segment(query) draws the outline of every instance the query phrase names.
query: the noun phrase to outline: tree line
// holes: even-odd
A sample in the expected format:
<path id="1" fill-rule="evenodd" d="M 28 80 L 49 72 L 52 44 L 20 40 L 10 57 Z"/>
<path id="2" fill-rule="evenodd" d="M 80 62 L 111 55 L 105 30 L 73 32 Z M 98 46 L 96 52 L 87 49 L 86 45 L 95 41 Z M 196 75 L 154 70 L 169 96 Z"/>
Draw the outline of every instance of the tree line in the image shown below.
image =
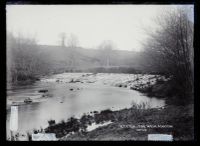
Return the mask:
<path id="1" fill-rule="evenodd" d="M 32 80 L 36 80 L 38 76 L 47 73 L 50 66 L 49 65 L 48 61 L 43 58 L 47 58 L 44 53 L 42 53 L 38 47 L 37 43 L 35 39 L 35 38 L 26 38 L 21 35 L 15 36 L 10 32 L 7 32 L 7 44 L 6 42 L 7 48 L 7 82 L 10 83 L 16 83 L 20 81 Z"/>

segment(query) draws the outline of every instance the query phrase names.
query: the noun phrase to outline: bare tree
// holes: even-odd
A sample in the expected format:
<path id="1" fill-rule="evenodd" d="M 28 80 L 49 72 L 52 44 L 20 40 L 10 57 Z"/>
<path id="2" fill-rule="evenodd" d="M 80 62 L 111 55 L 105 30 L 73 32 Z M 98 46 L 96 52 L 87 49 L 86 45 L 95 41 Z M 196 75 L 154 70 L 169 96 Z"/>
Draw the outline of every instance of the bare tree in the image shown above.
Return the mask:
<path id="1" fill-rule="evenodd" d="M 65 47 L 65 43 L 66 35 L 63 31 L 63 33 L 60 33 L 59 36 L 61 40 L 60 43 L 61 41 L 61 46 L 64 47 Z"/>
<path id="2" fill-rule="evenodd" d="M 67 40 L 67 43 L 68 47 L 75 49 L 76 49 L 79 43 L 78 38 L 75 34 L 70 34 Z"/>
<path id="3" fill-rule="evenodd" d="M 44 73 L 45 69 L 47 69 L 47 65 L 46 65 L 43 57 L 41 52 L 38 50 L 38 46 L 36 40 L 33 38 L 26 38 L 21 35 L 20 35 L 17 37 L 13 36 L 13 34 L 9 32 L 7 34 L 7 68 L 8 82 L 12 82 L 14 83 L 19 81 L 30 80 L 35 79 L 35 77 L 42 73 Z"/>
<path id="4" fill-rule="evenodd" d="M 99 46 L 100 47 L 98 47 L 101 52 L 100 55 L 101 61 L 101 65 L 108 67 L 112 64 L 111 63 L 112 52 L 114 48 L 114 44 L 113 42 L 109 40 L 106 40 L 102 42 Z"/>
<path id="5" fill-rule="evenodd" d="M 175 9 L 172 11 L 168 11 L 156 19 L 158 25 L 158 29 L 154 32 L 149 33 L 149 39 L 144 43 L 146 62 L 150 67 L 154 67 L 157 71 L 164 72 L 173 75 L 173 79 L 177 82 L 183 92 L 187 95 L 193 91 L 193 22 L 190 21 L 188 17 L 188 9 Z"/>
<path id="6" fill-rule="evenodd" d="M 72 34 L 70 34 L 67 40 L 68 50 L 69 48 L 68 53 L 69 51 L 69 57 L 70 61 L 69 59 L 69 64 L 72 70 L 76 68 L 78 64 L 77 59 L 77 52 L 78 54 L 77 50 L 79 41 L 78 43 L 78 37 L 76 35 Z"/>

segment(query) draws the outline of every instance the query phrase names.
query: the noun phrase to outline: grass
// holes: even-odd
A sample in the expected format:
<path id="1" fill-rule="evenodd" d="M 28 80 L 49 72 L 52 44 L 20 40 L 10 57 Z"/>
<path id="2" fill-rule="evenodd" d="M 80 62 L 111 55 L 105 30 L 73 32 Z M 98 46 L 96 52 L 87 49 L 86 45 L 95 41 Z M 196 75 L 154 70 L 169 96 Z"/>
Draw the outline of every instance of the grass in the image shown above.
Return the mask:
<path id="1" fill-rule="evenodd" d="M 174 140 L 192 140 L 193 138 L 193 118 L 192 105 L 185 107 L 187 106 L 179 106 L 179 107 L 172 105 L 174 106 L 169 106 L 162 110 L 158 109 L 135 109 L 135 107 L 118 111 L 113 111 L 111 116 L 115 119 L 112 124 L 102 127 L 96 129 L 90 132 L 84 133 L 78 132 L 66 138 L 62 138 L 62 140 L 147 140 L 147 134 L 150 133 L 162 133 L 173 134 Z M 130 125 L 134 126 L 141 125 L 154 125 L 158 126 L 159 125 L 170 125 L 173 127 L 161 128 L 146 128 L 146 131 L 142 131 L 142 128 L 121 127 L 123 126 L 121 125 Z M 111 119 L 106 119 L 109 120 Z"/>
<path id="2" fill-rule="evenodd" d="M 142 102 L 138 104 L 137 104 L 134 102 L 132 102 L 131 106 L 132 104 L 132 108 L 137 109 L 149 109 L 150 107 L 150 103 L 148 102 Z"/>

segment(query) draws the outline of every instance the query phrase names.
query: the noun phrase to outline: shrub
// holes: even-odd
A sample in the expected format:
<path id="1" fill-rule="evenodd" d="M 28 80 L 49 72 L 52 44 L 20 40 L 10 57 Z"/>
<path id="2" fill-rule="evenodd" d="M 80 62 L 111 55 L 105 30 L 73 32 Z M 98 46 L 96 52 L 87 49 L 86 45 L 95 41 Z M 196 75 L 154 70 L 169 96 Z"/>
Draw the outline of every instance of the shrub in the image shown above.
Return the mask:
<path id="1" fill-rule="evenodd" d="M 49 120 L 48 122 L 49 126 L 52 126 L 56 123 L 55 120 Z"/>

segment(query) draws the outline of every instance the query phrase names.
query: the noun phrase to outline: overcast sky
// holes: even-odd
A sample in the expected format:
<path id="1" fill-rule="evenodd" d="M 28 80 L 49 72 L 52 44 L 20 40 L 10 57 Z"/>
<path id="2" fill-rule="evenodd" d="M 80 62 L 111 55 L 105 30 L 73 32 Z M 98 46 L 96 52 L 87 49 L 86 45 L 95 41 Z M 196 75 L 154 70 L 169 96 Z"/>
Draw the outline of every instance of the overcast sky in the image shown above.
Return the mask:
<path id="1" fill-rule="evenodd" d="M 164 11 L 170 9 L 176 6 L 168 5 L 111 5 L 64 5 L 66 6 L 58 5 L 17 5 L 7 5 L 6 9 L 7 13 L 7 30 L 12 31 L 15 35 L 19 32 L 25 36 L 35 36 L 39 44 L 55 45 L 59 45 L 60 42 L 59 37 L 59 33 L 66 32 L 66 39 L 71 33 L 77 36 L 79 42 L 79 46 L 90 48 L 96 48 L 105 40 L 112 40 L 117 47 L 116 49 L 125 50 L 131 50 L 138 51 L 142 48 L 140 42 L 145 39 L 145 35 L 143 29 L 145 27 L 149 27 L 153 28 L 155 25 L 152 19 Z"/>

